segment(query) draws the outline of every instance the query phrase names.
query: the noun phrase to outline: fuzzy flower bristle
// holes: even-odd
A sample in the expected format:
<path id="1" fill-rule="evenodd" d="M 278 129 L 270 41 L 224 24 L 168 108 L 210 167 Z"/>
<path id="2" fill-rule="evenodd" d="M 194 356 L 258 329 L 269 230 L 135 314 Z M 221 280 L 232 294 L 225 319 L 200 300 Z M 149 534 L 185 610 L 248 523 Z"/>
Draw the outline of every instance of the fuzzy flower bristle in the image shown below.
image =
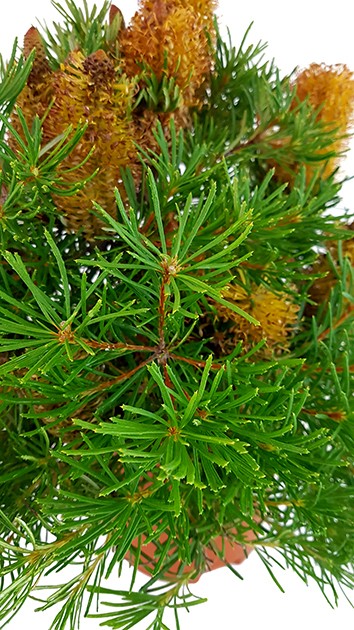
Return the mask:
<path id="1" fill-rule="evenodd" d="M 333 132 L 333 141 L 327 143 L 323 149 L 318 149 L 312 156 L 316 162 L 305 164 L 306 179 L 309 184 L 316 172 L 320 172 L 322 178 L 326 178 L 333 174 L 338 165 L 342 153 L 346 150 L 348 137 L 352 130 L 354 119 L 354 79 L 353 74 L 345 64 L 330 65 L 312 63 L 309 67 L 299 72 L 293 84 L 297 92 L 291 107 L 296 108 L 300 102 L 307 100 L 316 113 L 316 120 L 322 124 L 323 132 Z M 296 174 L 303 164 L 295 163 L 282 164 L 271 160 L 271 166 L 275 168 L 275 175 L 278 180 L 293 183 Z M 279 146 L 284 146 L 287 142 L 281 141 Z M 334 157 L 328 157 L 328 153 L 334 153 Z M 291 137 L 287 140 L 291 145 Z"/>
<path id="2" fill-rule="evenodd" d="M 164 76 L 173 77 L 182 93 L 184 105 L 189 107 L 200 105 L 198 91 L 210 73 L 212 57 L 208 40 L 207 29 L 213 30 L 212 21 L 214 2 L 201 0 L 192 2 L 185 2 L 185 0 L 173 0 L 167 3 L 160 0 L 141 0 L 140 9 L 135 15 L 130 26 L 122 33 L 120 42 L 124 68 L 129 77 L 140 74 L 144 66 L 147 72 L 151 71 L 160 79 Z"/>
<path id="3" fill-rule="evenodd" d="M 318 110 L 317 119 L 324 123 L 330 129 L 335 130 L 335 137 L 332 143 L 325 151 L 332 150 L 338 154 L 346 148 L 348 134 L 353 124 L 354 116 L 354 83 L 353 74 L 346 66 L 341 64 L 331 66 L 313 63 L 298 75 L 296 81 L 296 94 L 300 101 L 308 99 L 314 109 Z M 338 157 L 328 159 L 324 172 L 325 177 L 330 175 L 338 164 Z"/>
<path id="4" fill-rule="evenodd" d="M 223 305 L 216 305 L 218 316 L 221 320 L 229 324 L 228 334 L 234 337 L 235 344 L 242 339 L 246 350 L 266 337 L 266 352 L 269 353 L 273 350 L 284 350 L 288 348 L 291 337 L 291 333 L 297 321 L 299 308 L 286 294 L 275 294 L 262 286 L 253 285 L 250 293 L 240 286 L 230 285 L 227 289 L 223 291 L 223 297 L 241 308 L 260 322 L 258 327 L 237 313 Z"/>
<path id="5" fill-rule="evenodd" d="M 119 184 L 120 168 L 128 165 L 135 154 L 131 124 L 131 104 L 133 93 L 133 84 L 123 76 L 117 78 L 113 63 L 102 49 L 85 58 L 80 51 L 73 52 L 55 75 L 53 82 L 54 103 L 48 114 L 43 127 L 45 142 L 51 140 L 67 129 L 69 125 L 77 126 L 86 123 L 88 127 L 83 138 L 68 158 L 68 164 L 63 163 L 63 167 L 80 165 L 93 147 L 93 154 L 84 165 L 65 176 L 67 180 L 71 178 L 73 183 L 79 179 L 86 179 L 99 168 L 98 174 L 92 179 L 73 197 L 63 197 L 55 198 L 56 206 L 65 214 L 67 226 L 76 232 L 82 227 L 88 240 L 100 230 L 100 222 L 91 212 L 93 199 L 112 215 L 117 211 L 113 188 Z"/>
<path id="6" fill-rule="evenodd" d="M 301 100 L 308 98 L 315 110 L 318 110 L 317 118 L 333 126 L 337 129 L 339 134 L 346 134 L 353 122 L 354 88 L 354 84 L 353 73 L 349 71 L 346 65 L 340 64 L 329 66 L 322 64 L 317 64 L 313 63 L 298 75 L 296 81 L 296 91 L 297 97 Z"/>

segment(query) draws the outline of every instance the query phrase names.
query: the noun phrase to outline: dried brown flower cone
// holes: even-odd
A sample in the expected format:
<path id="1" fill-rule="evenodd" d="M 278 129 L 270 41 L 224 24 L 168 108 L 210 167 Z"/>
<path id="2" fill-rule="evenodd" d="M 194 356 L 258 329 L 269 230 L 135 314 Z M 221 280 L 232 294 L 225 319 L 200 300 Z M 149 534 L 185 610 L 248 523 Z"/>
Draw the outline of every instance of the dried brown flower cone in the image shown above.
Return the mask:
<path id="1" fill-rule="evenodd" d="M 27 59 L 34 48 L 36 52 L 31 71 L 27 82 L 30 87 L 38 88 L 39 86 L 43 86 L 44 81 L 51 72 L 42 40 L 37 28 L 31 27 L 24 36 L 24 45 L 23 49 L 24 57 Z"/>

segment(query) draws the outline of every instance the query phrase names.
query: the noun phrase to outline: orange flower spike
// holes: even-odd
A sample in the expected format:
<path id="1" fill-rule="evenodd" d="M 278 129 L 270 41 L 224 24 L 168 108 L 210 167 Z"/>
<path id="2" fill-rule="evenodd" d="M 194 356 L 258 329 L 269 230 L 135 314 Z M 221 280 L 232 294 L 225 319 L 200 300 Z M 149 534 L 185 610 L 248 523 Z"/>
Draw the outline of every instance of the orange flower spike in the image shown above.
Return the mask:
<path id="1" fill-rule="evenodd" d="M 169 2 L 161 0 L 141 0 L 140 9 L 134 16 L 130 27 L 123 32 L 121 38 L 121 49 L 125 70 L 130 77 L 139 74 L 144 66 L 150 68 L 160 80 L 163 75 L 174 78 L 181 90 L 185 105 L 189 107 L 200 104 L 196 93 L 207 77 L 211 70 L 212 57 L 206 29 L 213 31 L 213 10 L 216 3 L 210 0 L 195 0 L 191 3 L 184 0 L 173 0 Z"/>
<path id="2" fill-rule="evenodd" d="M 294 99 L 292 106 L 296 107 L 298 102 L 307 99 L 317 113 L 317 120 L 322 122 L 326 131 L 334 131 L 333 141 L 317 152 L 317 156 L 331 152 L 336 152 L 336 156 L 330 159 L 325 158 L 312 164 L 306 163 L 306 179 L 308 184 L 319 170 L 321 177 L 329 177 L 338 166 L 340 155 L 346 148 L 346 136 L 350 133 L 354 120 L 354 76 L 345 65 L 340 64 L 331 66 L 313 63 L 298 74 L 294 83 L 297 98 Z M 275 168 L 275 176 L 280 181 L 293 183 L 295 175 L 302 164 L 293 162 L 290 157 L 289 163 L 278 163 L 272 160 L 269 161 L 269 166 Z M 280 146 L 286 145 L 286 140 L 280 140 Z M 291 155 L 291 147 L 288 155 Z M 273 143 L 274 148 L 277 143 Z"/>
<path id="3" fill-rule="evenodd" d="M 84 76 L 83 69 L 84 55 L 79 51 L 75 51 L 70 53 L 67 59 L 53 75 L 52 85 L 53 103 L 43 124 L 43 142 L 48 142 L 67 130 L 71 124 L 74 129 L 86 121 L 84 115 L 84 110 L 86 99 L 87 85 L 87 81 Z M 73 165 L 76 163 L 75 158 Z"/>
<path id="4" fill-rule="evenodd" d="M 296 92 L 299 99 L 303 100 L 308 97 L 311 104 L 315 109 L 320 108 L 317 118 L 336 127 L 340 133 L 345 134 L 353 122 L 354 112 L 354 84 L 353 73 L 344 65 L 327 66 L 323 64 L 311 64 L 308 68 L 302 71 L 298 76 L 296 80 Z"/>
<path id="5" fill-rule="evenodd" d="M 214 14 L 216 10 L 218 4 L 218 0 L 180 0 L 179 4 L 184 5 L 183 6 L 192 8 L 199 16 L 210 33 L 214 32 L 213 31 L 213 26 Z"/>
<path id="6" fill-rule="evenodd" d="M 332 144 L 324 151 L 333 150 L 340 152 L 346 148 L 346 136 L 353 124 L 354 118 L 354 82 L 353 73 L 344 65 L 339 65 L 328 66 L 314 63 L 300 73 L 296 80 L 296 90 L 297 96 L 301 101 L 307 98 L 315 110 L 319 109 L 317 118 L 327 125 L 329 129 L 336 129 L 336 136 Z M 330 174 L 338 164 L 338 158 L 332 158 L 326 167 L 325 174 Z"/>
<path id="7" fill-rule="evenodd" d="M 121 166 L 126 166 L 135 152 L 131 130 L 131 119 L 132 99 L 135 88 L 134 83 L 121 76 L 117 82 L 114 65 L 103 50 L 99 50 L 87 57 L 83 65 L 84 72 L 87 76 L 87 93 L 88 121 L 91 125 L 91 138 L 96 147 L 98 166 L 107 166 L 111 171 L 113 167 L 116 174 L 112 181 L 112 187 L 116 185 L 118 175 L 116 171 Z"/>

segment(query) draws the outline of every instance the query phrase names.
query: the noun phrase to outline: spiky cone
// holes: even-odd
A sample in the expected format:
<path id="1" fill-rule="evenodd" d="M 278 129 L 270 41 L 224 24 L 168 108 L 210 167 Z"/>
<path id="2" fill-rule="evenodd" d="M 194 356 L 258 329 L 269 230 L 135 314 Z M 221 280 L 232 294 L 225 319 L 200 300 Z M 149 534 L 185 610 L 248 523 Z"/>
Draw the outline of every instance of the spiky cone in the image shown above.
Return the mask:
<path id="1" fill-rule="evenodd" d="M 37 114 L 41 119 L 50 105 L 53 96 L 52 85 L 53 73 L 49 65 L 42 39 L 37 28 L 32 27 L 25 33 L 23 50 L 24 56 L 27 59 L 34 48 L 35 55 L 31 71 L 28 77 L 27 83 L 17 99 L 17 104 L 22 110 L 26 120 L 30 123 Z M 15 112 L 12 117 L 12 124 L 20 134 L 22 131 Z"/>

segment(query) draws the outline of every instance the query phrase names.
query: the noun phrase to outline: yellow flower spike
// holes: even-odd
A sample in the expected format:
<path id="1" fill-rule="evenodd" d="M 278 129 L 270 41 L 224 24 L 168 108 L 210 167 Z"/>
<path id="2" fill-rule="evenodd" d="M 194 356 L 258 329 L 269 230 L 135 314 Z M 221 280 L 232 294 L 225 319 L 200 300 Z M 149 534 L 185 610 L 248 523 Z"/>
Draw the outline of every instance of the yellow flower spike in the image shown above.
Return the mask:
<path id="1" fill-rule="evenodd" d="M 311 104 L 315 109 L 320 108 L 317 118 L 337 128 L 339 134 L 346 134 L 353 121 L 354 91 L 354 86 L 353 73 L 349 71 L 346 65 L 339 64 L 331 66 L 313 63 L 298 75 L 296 81 L 296 92 L 298 99 L 303 100 L 308 97 Z"/>
<path id="2" fill-rule="evenodd" d="M 62 165 L 64 181 L 70 183 L 85 179 L 99 168 L 99 173 L 91 180 L 73 197 L 55 197 L 54 201 L 65 216 L 66 225 L 75 232 L 82 228 L 88 240 L 101 231 L 103 223 L 91 213 L 93 199 L 109 213 L 115 216 L 116 206 L 114 194 L 114 187 L 120 184 L 120 168 L 129 165 L 135 158 L 136 153 L 133 142 L 131 123 L 131 105 L 134 88 L 134 84 L 123 76 L 116 77 L 116 71 L 112 62 L 103 50 L 98 50 L 86 59 L 80 51 L 73 51 L 66 62 L 55 75 L 53 85 L 54 103 L 44 123 L 44 135 L 46 143 L 63 132 L 71 125 L 75 127 L 86 122 L 88 127 L 81 141 Z M 89 153 L 94 146 L 93 155 L 78 169 L 67 174 L 66 169 L 80 164 Z"/>
<path id="3" fill-rule="evenodd" d="M 183 0 L 175 0 L 168 2 L 161 0 L 141 0 L 140 9 L 135 15 L 130 26 L 120 35 L 120 46 L 123 67 L 128 76 L 133 77 L 141 75 L 143 66 L 149 73 L 149 68 L 160 79 L 173 79 L 180 92 L 180 99 L 170 111 L 158 111 L 158 107 L 134 113 L 135 133 L 135 140 L 144 149 L 158 150 L 158 145 L 154 136 L 157 123 L 161 123 L 166 139 L 169 139 L 171 117 L 173 117 L 176 131 L 190 127 L 191 121 L 189 108 L 201 105 L 201 88 L 208 79 L 211 70 L 212 58 L 208 36 L 214 37 L 213 14 L 216 4 L 215 0 L 194 0 L 190 2 Z M 134 177 L 139 186 L 140 166 L 132 166 Z"/>
<path id="4" fill-rule="evenodd" d="M 250 323 L 243 317 L 222 305 L 216 305 L 218 315 L 221 320 L 230 324 L 228 334 L 234 337 L 235 344 L 242 339 L 246 350 L 266 337 L 266 354 L 279 350 L 286 350 L 289 345 L 292 330 L 297 322 L 299 307 L 291 301 L 286 293 L 276 294 L 268 290 L 262 285 L 258 286 L 253 285 L 250 294 L 243 288 L 231 284 L 223 293 L 223 297 L 232 302 L 254 317 L 260 322 L 260 326 L 256 326 Z"/>

